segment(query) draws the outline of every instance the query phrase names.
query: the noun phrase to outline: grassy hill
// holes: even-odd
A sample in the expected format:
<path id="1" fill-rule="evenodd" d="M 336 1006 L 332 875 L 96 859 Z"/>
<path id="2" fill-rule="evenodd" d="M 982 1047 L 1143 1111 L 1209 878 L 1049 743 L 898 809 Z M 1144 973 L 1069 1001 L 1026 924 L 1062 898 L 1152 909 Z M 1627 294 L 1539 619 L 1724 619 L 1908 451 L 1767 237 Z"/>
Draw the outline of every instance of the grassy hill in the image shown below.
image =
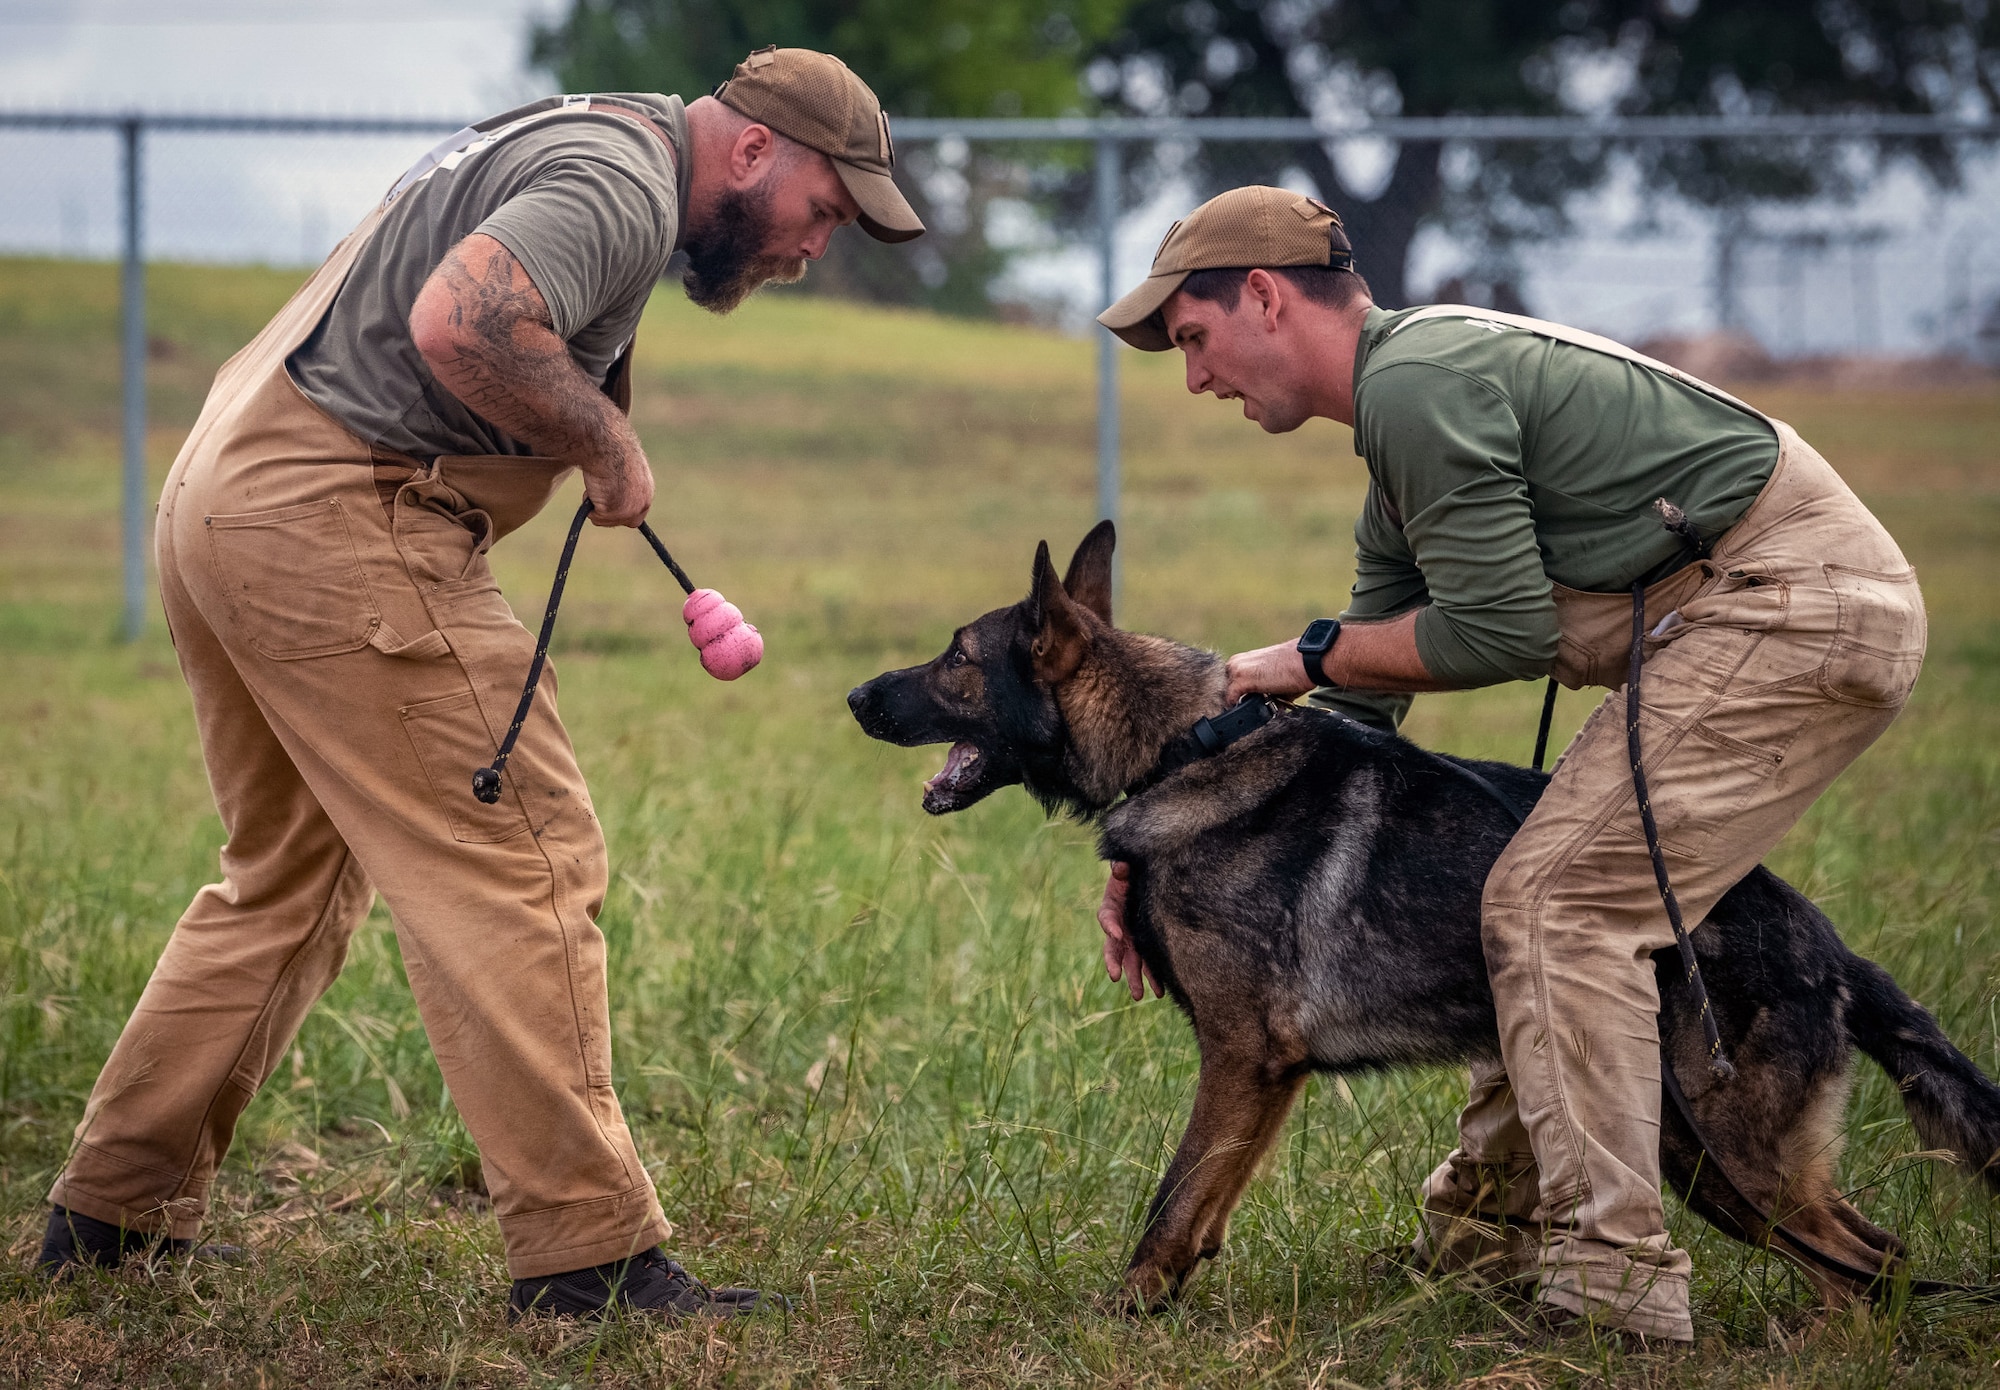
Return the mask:
<path id="1" fill-rule="evenodd" d="M 1193 1043 L 1169 1004 L 1132 1005 L 1102 977 L 1091 910 L 1102 882 L 1087 827 L 1046 823 L 1013 791 L 943 822 L 916 808 L 934 756 L 864 740 L 841 701 L 856 680 L 933 655 L 957 623 L 1022 595 L 1037 538 L 1064 554 L 1093 520 L 1093 347 L 1042 333 L 772 295 L 716 321 L 663 291 L 641 330 L 636 417 L 661 483 L 652 521 L 697 581 L 725 590 L 768 634 L 767 664 L 735 687 L 703 678 L 681 632 L 677 589 L 633 536 L 586 535 L 557 642 L 566 714 L 611 841 L 614 886 L 601 921 L 612 948 L 618 1085 L 690 1267 L 720 1282 L 759 1281 L 800 1297 L 792 1318 L 728 1333 L 508 1330 L 498 1313 L 506 1282 L 471 1148 L 436 1075 L 381 907 L 356 939 L 347 970 L 243 1123 L 222 1184 L 215 1229 L 259 1251 L 251 1266 L 89 1280 L 51 1294 L 20 1273 L 0 1276 L 0 1379 L 25 1383 L 458 1384 L 869 1383 L 1758 1384 L 1991 1384 L 2000 1316 L 1944 1307 L 1849 1315 L 1816 1329 L 1805 1282 L 1674 1214 L 1697 1265 L 1698 1348 L 1662 1358 L 1522 1338 L 1517 1306 L 1452 1287 L 1414 1287 L 1370 1257 L 1412 1233 L 1417 1183 L 1448 1146 L 1463 1078 L 1433 1071 L 1313 1087 L 1218 1261 L 1171 1319 L 1132 1323 L 1092 1302 L 1113 1284 L 1192 1093 Z M 20 1269 L 87 1089 L 182 906 L 213 875 L 220 836 L 163 623 L 130 648 L 118 643 L 116 268 L 0 259 L 0 1167 L 0 1206 Z M 1991 1071 L 2000 1071 L 2000 751 L 2000 389 L 1837 394 L 1752 392 L 1817 443 L 1888 522 L 1919 567 L 1933 614 L 1932 656 L 1914 705 L 1774 856 Z M 1123 622 L 1229 650 L 1289 635 L 1344 597 L 1363 475 L 1345 431 L 1320 422 L 1278 439 L 1182 389 L 1179 356 L 1127 353 Z M 1844 1171 L 1865 1211 L 1907 1236 L 1926 1275 L 2000 1278 L 1995 1208 L 1922 1161 L 1887 1080 L 1864 1069 Z M 150 276 L 152 471 L 162 477 L 215 369 L 297 284 L 282 272 L 158 266 Z M 1539 692 L 1527 686 L 1421 699 L 1407 731 L 1432 747 L 1526 760 Z M 539 614 L 574 487 L 494 558 L 517 612 Z M 1566 693 L 1559 719 L 1573 730 L 1592 701 Z"/>

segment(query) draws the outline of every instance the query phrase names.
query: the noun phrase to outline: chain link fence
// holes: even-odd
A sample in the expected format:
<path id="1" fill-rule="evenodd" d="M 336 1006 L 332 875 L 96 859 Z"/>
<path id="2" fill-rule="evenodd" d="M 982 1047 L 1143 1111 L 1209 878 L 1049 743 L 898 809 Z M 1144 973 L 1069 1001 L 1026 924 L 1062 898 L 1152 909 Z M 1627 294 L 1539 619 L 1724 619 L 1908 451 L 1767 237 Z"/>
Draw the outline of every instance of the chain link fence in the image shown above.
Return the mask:
<path id="1" fill-rule="evenodd" d="M 1593 120 L 1561 118 L 1401 118 L 1341 130 L 1285 119 L 897 120 L 905 183 L 937 234 L 895 249 L 844 237 L 816 281 L 875 296 L 966 282 L 949 303 L 1090 332 L 1089 315 L 1141 274 L 1169 224 L 1216 187 L 1263 178 L 1318 193 L 1347 218 L 1361 265 L 1385 303 L 1467 302 L 1554 318 L 1659 351 L 1695 371 L 1739 378 L 1783 371 L 1840 370 L 1912 375 L 2000 370 L 2000 126 L 1912 116 L 1766 117 Z M 451 117 L 337 117 L 0 111 L 0 255 L 123 260 L 125 269 L 127 631 L 144 623 L 144 266 L 148 259 L 309 267 L 317 262 L 413 160 L 461 122 Z M 1780 160 L 1825 160 L 1844 171 L 1841 196 L 1804 201 L 1713 195 L 1696 204 L 1663 174 L 1691 161 L 1769 169 Z M 1117 346 L 1100 332 L 1098 485 L 1101 514 L 1118 514 Z"/>

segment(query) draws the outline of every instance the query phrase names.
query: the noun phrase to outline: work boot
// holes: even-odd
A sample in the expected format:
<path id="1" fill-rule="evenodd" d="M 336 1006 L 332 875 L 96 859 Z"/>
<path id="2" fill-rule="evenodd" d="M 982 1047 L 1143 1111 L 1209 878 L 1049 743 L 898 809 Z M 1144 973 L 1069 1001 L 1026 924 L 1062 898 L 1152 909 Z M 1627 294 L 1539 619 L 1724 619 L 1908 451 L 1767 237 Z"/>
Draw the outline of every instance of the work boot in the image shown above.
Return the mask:
<path id="1" fill-rule="evenodd" d="M 34 1268 L 45 1277 L 55 1279 L 66 1277 L 77 1268 L 88 1265 L 106 1269 L 118 1267 L 129 1255 L 139 1254 L 178 1257 L 191 1253 L 193 1241 L 129 1229 L 57 1206 L 51 1208 L 42 1247 Z"/>
<path id="2" fill-rule="evenodd" d="M 587 1319 L 600 1319 L 614 1307 L 654 1315 L 673 1322 L 696 1316 L 723 1319 L 790 1307 L 788 1300 L 750 1288 L 711 1288 L 690 1276 L 680 1264 L 667 1258 L 659 1246 L 628 1259 L 558 1274 L 514 1280 L 507 1302 L 510 1322 L 529 1315 Z"/>
<path id="3" fill-rule="evenodd" d="M 1466 1287 L 1531 1290 L 1539 1274 L 1538 1255 L 1543 1236 L 1541 1226 L 1478 1213 L 1448 1213 L 1428 1209 L 1408 1254 L 1415 1271 L 1426 1277 L 1457 1276 Z"/>
<path id="4" fill-rule="evenodd" d="M 1411 1251 L 1417 1272 L 1429 1277 L 1451 1276 L 1465 1288 L 1532 1289 L 1539 1272 L 1539 1254 L 1546 1232 L 1540 1216 L 1537 1170 L 1532 1154 L 1526 1151 L 1526 1135 L 1520 1135 L 1517 1142 L 1496 1159 L 1483 1159 L 1457 1149 L 1425 1180 L 1418 1232 Z M 1475 1067 L 1474 1105 L 1511 1098 L 1504 1076 L 1482 1082 Z"/>
<path id="5" fill-rule="evenodd" d="M 1588 1337 L 1592 1342 L 1613 1346 L 1627 1353 L 1647 1352 L 1692 1343 L 1692 1332 L 1674 1328 L 1650 1332 L 1600 1316 L 1595 1317 L 1575 1312 L 1558 1304 L 1539 1302 L 1532 1307 L 1529 1324 L 1531 1330 L 1550 1342 L 1560 1342 L 1575 1337 Z"/>

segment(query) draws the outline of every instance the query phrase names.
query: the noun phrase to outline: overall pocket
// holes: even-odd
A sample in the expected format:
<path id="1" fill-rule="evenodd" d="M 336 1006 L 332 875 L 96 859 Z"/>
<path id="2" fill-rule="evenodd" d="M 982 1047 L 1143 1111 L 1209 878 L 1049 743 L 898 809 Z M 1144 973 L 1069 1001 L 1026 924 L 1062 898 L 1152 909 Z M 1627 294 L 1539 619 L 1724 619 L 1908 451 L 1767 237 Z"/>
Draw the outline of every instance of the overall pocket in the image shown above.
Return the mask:
<path id="1" fill-rule="evenodd" d="M 1791 610 L 1791 586 L 1772 564 L 1756 559 L 1713 560 L 1714 576 L 1679 609 L 1682 619 L 1689 624 L 1721 626 L 1751 632 L 1773 632 L 1787 625 Z"/>
<path id="2" fill-rule="evenodd" d="M 474 693 L 468 690 L 448 697 L 403 707 L 399 712 L 409 743 L 423 768 L 454 839 L 466 843 L 493 843 L 510 839 L 530 828 L 513 788 L 511 768 L 505 773 L 500 801 L 488 806 L 474 797 L 471 782 L 473 771 L 491 764 L 498 744 L 483 716 Z"/>
<path id="3" fill-rule="evenodd" d="M 1906 701 L 1916 681 L 1927 644 L 1927 621 L 1914 570 L 1886 573 L 1828 563 L 1821 566 L 1839 609 L 1835 637 L 1819 676 L 1819 686 L 1828 697 L 1844 703 L 1885 708 L 1898 707 Z"/>
<path id="4" fill-rule="evenodd" d="M 296 660 L 353 652 L 368 644 L 382 620 L 367 586 L 342 504 L 336 498 L 267 511 L 204 517 L 214 573 L 239 633 L 262 655 L 277 660 Z"/>
<path id="5" fill-rule="evenodd" d="M 397 492 L 392 512 L 392 532 L 395 544 L 414 578 L 422 585 L 434 586 L 457 582 L 474 573 L 493 540 L 493 527 L 488 513 L 466 504 L 463 497 L 427 475 L 410 481 Z"/>

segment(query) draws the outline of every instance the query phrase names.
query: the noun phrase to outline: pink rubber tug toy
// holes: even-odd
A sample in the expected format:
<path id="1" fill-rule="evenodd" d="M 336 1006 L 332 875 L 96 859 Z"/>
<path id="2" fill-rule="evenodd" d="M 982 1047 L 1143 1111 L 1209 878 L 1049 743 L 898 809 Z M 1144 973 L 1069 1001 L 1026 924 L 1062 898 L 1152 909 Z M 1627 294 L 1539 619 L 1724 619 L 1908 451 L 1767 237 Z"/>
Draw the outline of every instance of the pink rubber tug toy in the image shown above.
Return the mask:
<path id="1" fill-rule="evenodd" d="M 713 589 L 698 589 L 688 596 L 683 607 L 682 616 L 689 629 L 689 639 L 700 653 L 701 664 L 710 675 L 723 681 L 734 681 L 757 665 L 763 657 L 763 642 L 759 629 L 745 621 L 739 609 Z"/>
<path id="2" fill-rule="evenodd" d="M 759 664 L 764 653 L 763 640 L 757 628 L 744 621 L 740 610 L 712 589 L 697 589 L 649 526 L 643 522 L 637 528 L 688 595 L 681 613 L 704 670 L 719 680 L 734 681 Z M 491 765 L 477 769 L 471 778 L 474 797 L 484 804 L 496 804 L 502 790 L 502 774 L 531 708 L 545 661 L 568 572 L 583 525 L 594 507 L 586 496 L 572 520 L 555 575 L 535 651 L 516 713 Z"/>

